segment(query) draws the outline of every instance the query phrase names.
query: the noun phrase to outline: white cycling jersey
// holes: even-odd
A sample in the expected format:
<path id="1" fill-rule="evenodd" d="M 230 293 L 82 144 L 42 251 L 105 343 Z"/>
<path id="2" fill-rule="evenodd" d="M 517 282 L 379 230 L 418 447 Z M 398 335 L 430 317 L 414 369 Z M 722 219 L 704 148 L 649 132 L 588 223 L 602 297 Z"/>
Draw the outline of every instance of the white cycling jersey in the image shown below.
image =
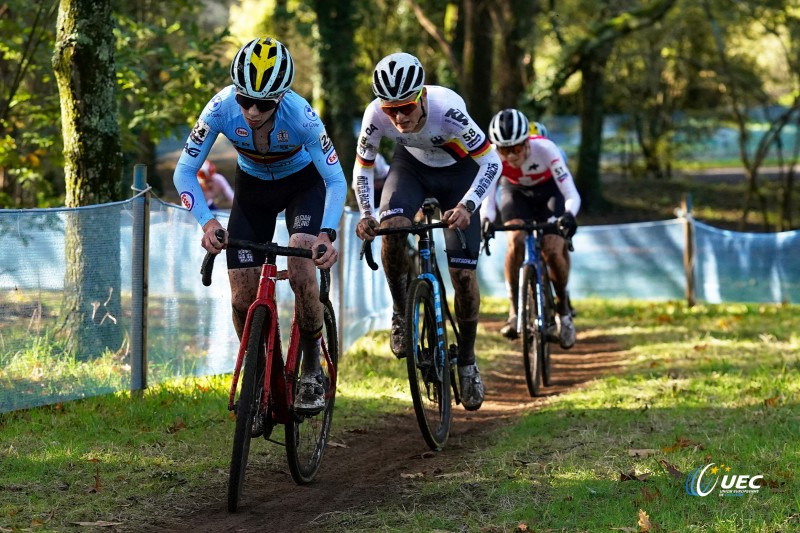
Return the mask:
<path id="1" fill-rule="evenodd" d="M 473 182 L 460 202 L 466 204 L 470 200 L 479 206 L 493 183 L 500 174 L 501 161 L 484 133 L 467 112 L 463 99 L 455 92 L 445 87 L 426 85 L 427 95 L 425 106 L 426 120 L 420 131 L 409 133 L 398 132 L 390 118 L 380 110 L 380 99 L 373 100 L 367 107 L 364 113 L 357 148 L 356 162 L 354 168 L 354 187 L 362 216 L 372 216 L 374 191 L 374 165 L 381 139 L 386 138 L 406 147 L 411 155 L 422 163 L 431 167 L 446 167 L 466 157 L 472 157 L 480 167 Z"/>
<path id="2" fill-rule="evenodd" d="M 532 136 L 528 138 L 529 152 L 528 156 L 517 169 L 503 160 L 502 166 L 502 175 L 510 184 L 525 187 L 536 187 L 544 184 L 553 179 L 565 200 L 565 211 L 569 211 L 577 217 L 581 204 L 581 199 L 572 176 L 567 166 L 560 148 L 551 140 L 542 136 Z M 497 183 L 497 179 L 481 208 L 481 217 L 494 221 L 496 213 L 496 191 Z"/>

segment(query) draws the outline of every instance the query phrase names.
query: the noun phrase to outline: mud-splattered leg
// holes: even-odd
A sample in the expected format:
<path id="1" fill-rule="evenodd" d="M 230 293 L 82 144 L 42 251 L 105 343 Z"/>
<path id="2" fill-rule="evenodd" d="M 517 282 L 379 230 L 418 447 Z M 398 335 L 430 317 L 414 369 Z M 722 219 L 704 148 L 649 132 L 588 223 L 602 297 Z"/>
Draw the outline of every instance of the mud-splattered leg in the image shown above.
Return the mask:
<path id="1" fill-rule="evenodd" d="M 455 295 L 455 313 L 461 337 L 459 346 L 458 365 L 463 366 L 475 363 L 475 352 L 474 348 L 477 326 L 480 304 L 480 296 L 477 278 L 477 272 L 473 270 L 450 268 L 449 272 L 453 283 Z"/>

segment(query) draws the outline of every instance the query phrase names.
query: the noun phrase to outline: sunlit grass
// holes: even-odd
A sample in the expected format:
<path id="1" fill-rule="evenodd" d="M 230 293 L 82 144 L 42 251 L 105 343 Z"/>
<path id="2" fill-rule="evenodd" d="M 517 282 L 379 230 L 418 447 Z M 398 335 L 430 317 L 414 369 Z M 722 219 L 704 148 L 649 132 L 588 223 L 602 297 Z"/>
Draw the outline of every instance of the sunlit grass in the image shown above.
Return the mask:
<path id="1" fill-rule="evenodd" d="M 544 403 L 514 424 L 469 445 L 475 450 L 437 477 L 409 481 L 398 499 L 360 509 L 343 510 L 317 526 L 323 531 L 515 531 L 521 523 L 533 531 L 637 531 L 640 510 L 663 531 L 791 531 L 800 528 L 797 436 L 800 432 L 800 347 L 797 306 L 732 305 L 687 307 L 682 303 L 613 302 L 588 300 L 577 302 L 579 341 L 590 336 L 614 338 L 625 350 L 626 360 L 619 373 L 602 376 Z M 0 529 L 71 530 L 73 521 L 119 521 L 129 525 L 160 515 L 166 502 L 186 510 L 198 509 L 224 494 L 234 420 L 226 408 L 230 375 L 170 381 L 151 387 L 139 398 L 122 393 L 0 415 Z M 351 429 L 369 427 L 392 414 L 412 416 L 405 364 L 390 354 L 386 330 L 365 336 L 342 356 L 333 438 Z M 684 474 L 709 462 L 729 464 L 743 474 L 763 474 L 769 485 L 759 493 L 742 498 L 694 497 L 685 493 L 684 479 L 672 476 L 669 466 Z M 491 370 L 509 345 L 496 334 L 487 335 L 483 325 L 479 329 L 478 348 L 484 370 Z M 284 449 L 261 441 L 253 450 L 260 468 L 285 469 Z M 502 320 L 507 310 L 502 298 L 481 302 L 485 318 Z M 622 473 L 648 477 L 643 481 L 619 481 Z M 635 457 L 630 450 L 648 450 Z"/>
<path id="2" fill-rule="evenodd" d="M 456 469 L 474 474 L 443 479 L 426 479 L 402 502 L 403 509 L 416 509 L 412 517 L 391 506 L 365 516 L 345 515 L 328 525 L 339 531 L 366 531 L 381 524 L 394 531 L 529 531 L 639 531 L 642 512 L 656 531 L 793 531 L 800 526 L 800 506 L 796 468 L 800 461 L 800 451 L 794 444 L 800 431 L 800 366 L 796 307 L 734 305 L 688 308 L 680 303 L 660 304 L 580 301 L 578 326 L 616 337 L 627 348 L 630 360 L 621 374 L 605 376 L 553 399 L 493 438 L 488 448 Z M 685 473 L 710 462 L 730 464 L 739 474 L 764 475 L 767 482 L 760 492 L 743 498 L 694 497 L 685 493 Z M 621 475 L 642 476 L 642 480 L 621 481 Z"/>

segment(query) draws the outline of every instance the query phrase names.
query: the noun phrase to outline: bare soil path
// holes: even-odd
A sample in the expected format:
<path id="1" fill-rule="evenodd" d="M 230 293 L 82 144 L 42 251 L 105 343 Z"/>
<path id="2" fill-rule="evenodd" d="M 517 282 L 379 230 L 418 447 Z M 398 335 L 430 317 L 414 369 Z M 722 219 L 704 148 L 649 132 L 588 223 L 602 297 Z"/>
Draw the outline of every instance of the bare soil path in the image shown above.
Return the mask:
<path id="1" fill-rule="evenodd" d="M 198 495 L 197 502 L 205 502 L 201 511 L 166 520 L 163 516 L 147 531 L 234 532 L 274 531 L 279 532 L 308 531 L 330 514 L 345 511 L 367 512 L 384 502 L 399 498 L 409 482 L 401 474 L 434 475 L 441 472 L 455 471 L 471 452 L 486 446 L 485 436 L 522 415 L 536 409 L 552 396 L 579 386 L 603 373 L 615 372 L 624 362 L 624 354 L 614 338 L 593 336 L 588 331 L 586 336 L 579 333 L 578 344 L 567 352 L 555 347 L 552 359 L 554 382 L 540 398 L 530 398 L 525 383 L 519 341 L 509 344 L 509 351 L 499 364 L 484 369 L 482 373 L 486 388 L 486 400 L 480 411 L 469 413 L 460 407 L 456 408 L 450 437 L 446 449 L 438 453 L 431 452 L 421 438 L 411 406 L 406 414 L 387 417 L 380 424 L 346 433 L 336 433 L 334 421 L 333 441 L 347 447 L 329 447 L 316 483 L 302 488 L 293 482 L 287 469 L 271 470 L 251 463 L 240 510 L 235 514 L 227 513 L 225 493 Z M 497 331 L 503 323 L 486 323 L 487 330 Z"/>

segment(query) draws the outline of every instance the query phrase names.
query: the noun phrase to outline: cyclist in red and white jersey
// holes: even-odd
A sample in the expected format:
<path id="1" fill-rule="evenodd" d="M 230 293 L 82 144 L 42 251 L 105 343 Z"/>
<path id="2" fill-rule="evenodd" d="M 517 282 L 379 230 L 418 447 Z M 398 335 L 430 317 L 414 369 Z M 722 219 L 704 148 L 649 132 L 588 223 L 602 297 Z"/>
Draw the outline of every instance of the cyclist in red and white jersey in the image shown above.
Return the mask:
<path id="1" fill-rule="evenodd" d="M 222 196 L 229 205 L 233 200 L 234 196 L 234 192 L 227 180 L 223 175 L 218 172 L 213 162 L 207 159 L 197 172 L 198 181 L 202 189 L 208 208 L 213 211 L 220 209 L 216 204 L 217 197 Z"/>
<path id="2" fill-rule="evenodd" d="M 504 109 L 491 118 L 489 136 L 503 161 L 502 178 L 500 182 L 500 213 L 505 224 L 518 224 L 525 220 L 540 222 L 557 220 L 570 238 L 577 229 L 576 217 L 581 205 L 581 199 L 560 147 L 539 132 L 543 127 L 536 121 L 531 129 L 527 117 L 517 109 Z M 556 306 L 560 319 L 559 340 L 562 348 L 572 348 L 577 338 L 572 318 L 567 290 L 570 266 L 570 259 L 566 241 L 556 230 L 544 232 L 543 256 L 548 265 L 557 299 Z M 504 271 L 510 301 L 509 316 L 500 333 L 511 339 L 518 337 L 517 324 L 519 281 L 519 271 L 525 255 L 525 233 L 521 231 L 509 232 Z M 494 222 L 496 215 L 495 187 L 480 209 L 484 226 Z"/>
<path id="3" fill-rule="evenodd" d="M 258 242 L 272 241 L 278 215 L 284 211 L 290 246 L 306 248 L 316 252 L 322 244 L 327 251 L 314 262 L 301 258 L 288 258 L 289 281 L 295 294 L 295 315 L 300 331 L 303 371 L 295 401 L 295 410 L 313 414 L 324 407 L 324 394 L 319 355 L 323 316 L 314 267 L 331 268 L 339 254 L 332 244 L 343 211 L 347 185 L 337 154 L 321 120 L 306 100 L 290 89 L 295 73 L 295 65 L 287 48 L 277 40 L 268 37 L 250 41 L 237 52 L 231 66 L 232 84 L 222 89 L 206 105 L 189 136 L 174 173 L 173 180 L 185 207 L 189 209 L 203 229 L 202 247 L 216 255 L 225 247 L 214 235 L 222 226 L 207 205 L 196 175 L 219 134 L 225 135 L 238 153 L 234 196 L 227 232 L 233 238 Z M 226 254 L 235 328 L 241 339 L 249 306 L 255 300 L 264 254 L 256 251 L 227 249 Z"/>
<path id="4" fill-rule="evenodd" d="M 394 53 L 382 59 L 374 68 L 372 89 L 377 98 L 370 103 L 364 112 L 354 171 L 355 189 L 362 217 L 356 229 L 357 236 L 371 241 L 379 224 L 373 206 L 374 163 L 381 139 L 385 137 L 396 143 L 378 212 L 381 227 L 398 227 L 410 225 L 426 197 L 437 197 L 443 213 L 442 221 L 449 223 L 445 237 L 449 269 L 455 292 L 455 313 L 461 335 L 458 358 L 458 369 L 462 390 L 462 403 L 467 410 L 477 410 L 483 402 L 484 388 L 476 362 L 474 348 L 480 301 L 476 271 L 480 242 L 480 222 L 478 208 L 500 172 L 500 160 L 481 129 L 470 116 L 462 97 L 448 88 L 425 84 L 424 69 L 417 58 L 407 53 Z M 399 358 L 406 354 L 403 314 L 408 284 L 408 257 L 405 236 L 388 236 L 383 239 L 382 260 L 393 301 L 391 349 Z M 467 249 L 462 251 L 455 228 L 464 230 Z"/>

